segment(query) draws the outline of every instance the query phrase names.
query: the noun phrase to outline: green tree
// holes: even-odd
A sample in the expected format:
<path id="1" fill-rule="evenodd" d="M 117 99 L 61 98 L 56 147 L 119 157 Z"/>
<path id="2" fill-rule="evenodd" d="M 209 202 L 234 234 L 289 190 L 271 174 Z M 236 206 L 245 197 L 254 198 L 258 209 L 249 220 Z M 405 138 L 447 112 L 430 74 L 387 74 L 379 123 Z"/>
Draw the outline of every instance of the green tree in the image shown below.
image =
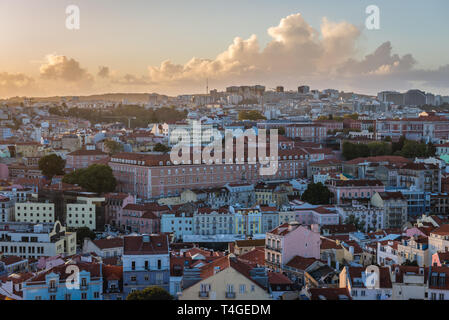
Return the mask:
<path id="1" fill-rule="evenodd" d="M 66 162 L 59 156 L 55 154 L 50 154 L 39 159 L 39 160 L 38 164 L 39 168 L 45 176 L 51 179 L 53 176 L 58 175 L 63 175 Z"/>
<path id="2" fill-rule="evenodd" d="M 112 170 L 108 165 L 94 164 L 87 168 L 74 171 L 63 178 L 63 182 L 71 184 L 76 184 L 80 186 L 90 192 L 102 193 L 114 191 L 117 183 L 112 171 Z"/>
<path id="3" fill-rule="evenodd" d="M 307 188 L 303 194 L 301 198 L 304 201 L 314 205 L 323 205 L 330 204 L 333 195 L 328 188 L 321 183 L 320 182 L 318 183 L 313 183 L 309 184 Z"/>
<path id="4" fill-rule="evenodd" d="M 281 135 L 285 135 L 285 127 L 279 127 L 278 130 L 278 134 Z"/>
<path id="5" fill-rule="evenodd" d="M 394 142 L 392 145 L 392 152 L 393 154 L 397 152 L 397 151 L 401 151 L 404 146 L 404 144 L 406 140 L 405 136 L 401 136 L 398 142 Z"/>
<path id="6" fill-rule="evenodd" d="M 158 143 L 154 146 L 153 151 L 158 152 L 162 152 L 166 153 L 170 151 L 171 149 L 167 146 L 163 144 L 159 143 Z"/>
<path id="7" fill-rule="evenodd" d="M 81 227 L 76 229 L 76 232 L 77 242 L 82 245 L 85 238 L 90 238 L 91 240 L 95 240 L 96 237 L 95 232 L 94 232 L 87 227 Z"/>
<path id="8" fill-rule="evenodd" d="M 167 291 L 160 287 L 155 286 L 151 286 L 144 289 L 135 291 L 129 294 L 126 300 L 173 300 L 173 297 Z"/>

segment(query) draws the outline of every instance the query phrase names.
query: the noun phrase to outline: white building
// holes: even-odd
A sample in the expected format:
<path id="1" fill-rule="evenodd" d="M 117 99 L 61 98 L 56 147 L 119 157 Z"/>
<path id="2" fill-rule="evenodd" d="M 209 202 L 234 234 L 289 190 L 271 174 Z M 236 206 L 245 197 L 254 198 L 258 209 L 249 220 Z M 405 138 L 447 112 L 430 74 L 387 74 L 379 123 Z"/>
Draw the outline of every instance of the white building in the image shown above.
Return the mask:
<path id="1" fill-rule="evenodd" d="M 385 228 L 384 221 L 384 216 L 385 212 L 383 208 L 379 208 L 371 205 L 372 204 L 365 205 L 358 202 L 354 200 L 351 205 L 340 205 L 336 207 L 338 213 L 342 222 L 346 221 L 351 215 L 355 218 L 364 223 L 365 231 L 372 230 L 377 230 Z"/>
<path id="2" fill-rule="evenodd" d="M 70 255 L 76 254 L 76 233 L 66 232 L 66 229 L 58 221 L 54 223 L 44 223 L 38 224 L 13 222 L 5 223 L 0 223 L 0 251 L 7 255 L 13 255 L 25 258 L 32 258 L 36 259 L 43 256 Z M 7 224 L 7 230 L 4 229 Z"/>
<path id="3" fill-rule="evenodd" d="M 15 221 L 18 222 L 44 223 L 55 223 L 55 215 L 54 211 L 55 207 L 53 203 L 45 203 L 29 202 L 24 203 L 15 203 Z"/>

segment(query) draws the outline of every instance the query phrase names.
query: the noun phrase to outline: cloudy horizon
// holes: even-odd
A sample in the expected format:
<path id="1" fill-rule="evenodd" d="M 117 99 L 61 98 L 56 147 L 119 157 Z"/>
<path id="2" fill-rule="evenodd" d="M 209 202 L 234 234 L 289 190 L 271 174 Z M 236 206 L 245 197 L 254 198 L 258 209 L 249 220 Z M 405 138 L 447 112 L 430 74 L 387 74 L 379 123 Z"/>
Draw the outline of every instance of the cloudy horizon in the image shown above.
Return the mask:
<path id="1" fill-rule="evenodd" d="M 12 29 L 3 30 L 6 52 L 1 55 L 0 74 L 0 97 L 27 96 L 43 97 L 47 96 L 86 95 L 108 93 L 145 93 L 154 92 L 170 95 L 197 93 L 205 93 L 208 78 L 209 88 L 223 90 L 226 86 L 262 84 L 269 89 L 281 84 L 288 90 L 304 84 L 319 89 L 332 88 L 366 94 L 375 94 L 379 91 L 390 90 L 404 91 L 415 88 L 443 95 L 449 95 L 449 54 L 448 44 L 434 43 L 431 37 L 410 30 L 411 34 L 403 37 L 414 37 L 416 41 L 421 41 L 427 48 L 408 46 L 398 40 L 396 35 L 388 33 L 388 13 L 381 4 L 381 30 L 373 31 L 366 29 L 361 21 L 366 18 L 362 10 L 358 19 L 329 17 L 331 10 L 322 9 L 320 14 L 306 14 L 299 10 L 285 14 L 275 23 L 247 23 L 247 27 L 237 36 L 218 36 L 210 42 L 216 50 L 186 46 L 184 41 L 180 46 L 176 58 L 173 50 L 162 52 L 156 49 L 171 40 L 170 31 L 160 26 L 159 38 L 150 40 L 152 45 L 148 48 L 144 36 L 130 43 L 125 36 L 110 34 L 110 39 L 101 39 L 115 43 L 117 54 L 113 48 L 93 45 L 88 35 L 93 28 L 90 22 L 95 9 L 86 10 L 84 1 L 80 1 L 81 27 L 78 31 L 58 30 L 53 32 L 70 42 L 70 36 L 76 37 L 76 43 L 63 47 L 52 43 L 52 33 L 34 45 L 29 44 L 30 52 L 21 52 L 23 44 L 31 35 L 24 26 L 15 37 L 7 31 Z M 15 3 L 0 6 L 1 12 L 17 10 Z M 183 38 L 191 39 L 193 45 L 202 36 L 189 34 Z M 426 60 L 427 51 L 431 57 L 439 50 L 438 58 Z M 265 26 L 265 35 L 258 32 L 261 24 Z M 145 34 L 141 29 L 135 29 L 136 35 Z M 310 12 L 310 5 L 304 5 L 304 11 Z M 434 30 L 441 33 L 442 43 L 444 29 Z M 60 29 L 64 29 L 62 13 Z M 48 26 L 42 25 L 44 34 Z"/>

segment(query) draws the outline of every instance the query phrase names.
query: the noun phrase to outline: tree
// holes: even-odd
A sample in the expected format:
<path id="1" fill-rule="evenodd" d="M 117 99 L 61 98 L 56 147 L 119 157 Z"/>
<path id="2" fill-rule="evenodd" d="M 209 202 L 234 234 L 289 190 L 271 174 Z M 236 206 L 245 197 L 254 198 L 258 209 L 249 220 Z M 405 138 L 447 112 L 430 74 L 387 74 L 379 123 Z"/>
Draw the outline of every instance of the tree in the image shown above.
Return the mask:
<path id="1" fill-rule="evenodd" d="M 75 171 L 63 177 L 63 182 L 71 184 L 76 184 L 80 186 L 90 192 L 103 193 L 110 192 L 114 191 L 117 183 L 112 171 L 112 170 L 108 165 L 94 164 L 85 169 L 80 169 Z"/>
<path id="2" fill-rule="evenodd" d="M 106 140 L 104 143 L 110 154 L 113 155 L 120 152 L 123 152 L 124 148 L 122 144 L 113 140 Z"/>
<path id="3" fill-rule="evenodd" d="M 410 261 L 409 259 L 405 259 L 407 260 L 401 265 L 404 266 L 414 266 L 418 267 L 419 266 L 416 260 Z"/>
<path id="4" fill-rule="evenodd" d="M 79 244 L 82 244 L 85 238 L 90 238 L 91 240 L 95 240 L 96 237 L 95 232 L 94 232 L 87 227 L 81 227 L 76 229 L 76 233 L 77 241 Z"/>
<path id="5" fill-rule="evenodd" d="M 355 226 L 358 231 L 364 231 L 365 226 L 365 222 L 364 221 L 360 221 L 360 219 L 351 214 L 351 215 L 348 216 L 345 221 L 345 224 L 351 224 Z"/>
<path id="6" fill-rule="evenodd" d="M 171 149 L 167 146 L 163 144 L 159 143 L 158 143 L 154 146 L 153 151 L 157 152 L 161 152 L 166 153 L 170 151 Z"/>
<path id="7" fill-rule="evenodd" d="M 126 300 L 173 300 L 173 298 L 167 291 L 160 287 L 155 286 L 151 286 L 142 290 L 135 291 L 129 294 Z"/>
<path id="8" fill-rule="evenodd" d="M 58 175 L 63 175 L 66 162 L 59 156 L 55 154 L 50 154 L 39 159 L 39 160 L 38 164 L 39 168 L 45 176 L 51 179 L 53 176 Z"/>
<path id="9" fill-rule="evenodd" d="M 238 119 L 241 120 L 266 120 L 266 117 L 262 115 L 259 111 L 255 110 L 253 110 L 247 111 L 243 110 L 239 112 L 239 114 Z"/>
<path id="10" fill-rule="evenodd" d="M 321 205 L 330 204 L 333 195 L 328 188 L 321 183 L 320 182 L 318 183 L 313 183 L 309 184 L 307 188 L 303 194 L 301 198 L 304 201 L 314 205 Z"/>
<path id="11" fill-rule="evenodd" d="M 285 127 L 279 127 L 278 130 L 278 134 L 281 135 L 285 135 Z"/>

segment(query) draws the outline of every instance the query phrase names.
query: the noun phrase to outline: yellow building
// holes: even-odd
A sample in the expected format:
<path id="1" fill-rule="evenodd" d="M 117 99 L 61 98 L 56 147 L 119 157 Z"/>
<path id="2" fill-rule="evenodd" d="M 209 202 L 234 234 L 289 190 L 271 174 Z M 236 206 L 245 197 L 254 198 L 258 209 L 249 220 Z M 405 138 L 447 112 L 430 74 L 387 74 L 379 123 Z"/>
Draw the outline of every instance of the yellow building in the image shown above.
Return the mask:
<path id="1" fill-rule="evenodd" d="M 45 223 L 55 223 L 54 203 L 44 203 L 28 202 L 24 203 L 15 203 L 15 209 L 14 214 L 16 223 L 17 222 Z"/>
<path id="2" fill-rule="evenodd" d="M 249 270 L 251 267 L 247 264 L 236 259 L 232 254 L 228 256 L 218 259 L 201 268 L 200 277 L 202 280 L 185 288 L 179 298 L 179 300 L 271 300 L 268 288 L 266 288 L 259 283 L 252 279 Z"/>

